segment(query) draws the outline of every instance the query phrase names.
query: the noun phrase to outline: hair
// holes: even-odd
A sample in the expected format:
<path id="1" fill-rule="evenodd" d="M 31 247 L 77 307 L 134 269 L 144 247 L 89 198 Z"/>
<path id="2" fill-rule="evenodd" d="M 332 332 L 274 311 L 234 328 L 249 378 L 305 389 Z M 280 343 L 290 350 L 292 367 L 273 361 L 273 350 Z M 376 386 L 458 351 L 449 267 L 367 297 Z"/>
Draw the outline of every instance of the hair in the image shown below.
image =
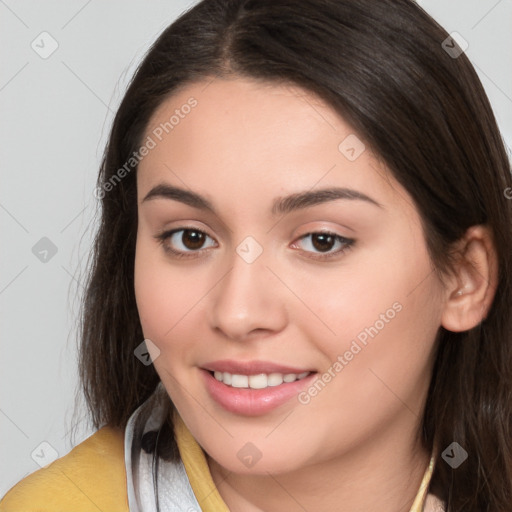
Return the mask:
<path id="1" fill-rule="evenodd" d="M 245 77 L 270 83 L 297 85 L 322 99 L 348 123 L 411 196 L 420 215 L 429 256 L 440 277 L 455 271 L 457 263 L 452 249 L 470 226 L 482 224 L 489 227 L 497 253 L 499 280 L 493 302 L 485 318 L 473 329 L 457 333 L 439 328 L 435 348 L 435 360 L 419 435 L 423 446 L 437 457 L 429 490 L 444 500 L 447 512 L 509 512 L 512 505 L 512 293 L 511 273 L 512 245 L 512 203 L 505 192 L 512 184 L 510 162 L 491 107 L 475 70 L 463 52 L 457 59 L 447 53 L 442 44 L 449 35 L 423 9 L 409 0 L 204 0 L 185 12 L 158 37 L 139 66 L 116 113 L 96 184 L 103 188 L 140 147 L 156 108 L 166 99 L 188 85 L 214 77 L 227 78 Z M 117 181 L 101 198 L 101 218 L 93 247 L 81 312 L 79 359 L 80 381 L 93 425 L 124 428 L 130 415 L 152 394 L 160 380 L 152 364 L 145 367 L 133 354 L 144 338 L 136 305 L 134 289 L 134 264 L 137 228 L 136 169 Z M 467 461 L 454 470 L 441 457 L 442 451 L 456 440 L 468 453 Z M 162 459 L 176 457 L 177 452 L 171 424 L 166 423 L 156 452 Z"/>

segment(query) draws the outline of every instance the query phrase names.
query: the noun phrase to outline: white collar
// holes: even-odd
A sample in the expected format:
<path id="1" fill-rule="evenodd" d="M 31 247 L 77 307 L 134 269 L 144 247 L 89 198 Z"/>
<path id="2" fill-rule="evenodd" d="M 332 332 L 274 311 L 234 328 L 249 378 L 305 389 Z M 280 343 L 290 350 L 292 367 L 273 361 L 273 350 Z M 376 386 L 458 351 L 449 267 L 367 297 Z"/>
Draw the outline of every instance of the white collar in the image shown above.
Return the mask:
<path id="1" fill-rule="evenodd" d="M 127 483 L 128 503 L 130 512 L 158 512 L 152 467 L 153 463 L 153 454 L 146 452 L 142 446 L 142 437 L 149 432 L 158 432 L 170 410 L 171 402 L 161 381 L 152 395 L 130 416 L 125 431 L 124 449 Z M 160 512 L 200 511 L 201 509 L 195 497 L 182 461 L 170 462 L 159 459 L 158 466 L 158 508 Z"/>

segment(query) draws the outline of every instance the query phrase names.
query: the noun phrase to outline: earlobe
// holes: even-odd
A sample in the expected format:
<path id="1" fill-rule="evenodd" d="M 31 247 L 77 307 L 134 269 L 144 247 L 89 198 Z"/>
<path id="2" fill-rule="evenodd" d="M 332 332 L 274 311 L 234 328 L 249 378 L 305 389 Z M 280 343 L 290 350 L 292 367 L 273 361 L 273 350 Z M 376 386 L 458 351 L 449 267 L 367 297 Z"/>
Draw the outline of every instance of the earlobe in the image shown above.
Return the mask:
<path id="1" fill-rule="evenodd" d="M 491 232 L 486 226 L 479 225 L 469 228 L 461 243 L 460 257 L 455 277 L 446 291 L 446 298 L 441 320 L 441 325 L 449 331 L 460 332 L 469 330 L 476 326 L 485 319 L 492 304 L 497 287 L 498 271 L 497 256 Z"/>

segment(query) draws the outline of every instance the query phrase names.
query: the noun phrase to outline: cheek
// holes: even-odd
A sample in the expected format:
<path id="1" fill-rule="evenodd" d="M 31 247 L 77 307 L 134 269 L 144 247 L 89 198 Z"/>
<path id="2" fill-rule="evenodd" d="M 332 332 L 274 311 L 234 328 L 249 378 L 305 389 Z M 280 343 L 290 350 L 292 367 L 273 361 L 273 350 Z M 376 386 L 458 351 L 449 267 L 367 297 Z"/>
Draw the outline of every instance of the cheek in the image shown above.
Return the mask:
<path id="1" fill-rule="evenodd" d="M 345 309 L 339 312 L 335 329 L 338 336 L 317 337 L 317 345 L 327 357 L 327 362 L 319 374 L 320 381 L 306 389 L 298 399 L 303 406 L 303 422 L 312 422 L 323 438 L 336 439 L 328 449 L 342 449 L 350 444 L 372 439 L 384 429 L 398 421 L 410 421 L 411 417 L 421 417 L 430 379 L 434 339 L 438 327 L 434 308 L 429 306 L 430 300 L 388 292 L 379 298 L 345 300 Z M 321 425 L 313 419 L 321 416 L 325 418 Z M 392 302 L 398 296 L 401 300 Z"/>
<path id="2" fill-rule="evenodd" d="M 322 337 L 318 335 L 319 322 L 314 322 L 317 335 L 305 320 L 297 320 L 327 357 L 325 380 L 330 382 L 326 387 L 332 388 L 333 394 L 351 402 L 351 406 L 363 403 L 373 403 L 379 408 L 393 407 L 400 402 L 393 393 L 404 399 L 408 397 L 416 402 L 428 381 L 435 338 L 440 325 L 441 311 L 441 300 L 440 289 L 423 244 L 413 240 L 409 243 L 403 241 L 399 244 L 389 244 L 381 251 L 359 252 L 357 261 L 333 273 L 330 280 L 305 282 L 302 293 L 306 293 L 312 308 L 329 328 L 330 333 L 324 328 Z M 334 397 L 324 393 L 325 404 Z M 401 247 L 400 253 L 394 249 L 395 245 Z"/>
<path id="3" fill-rule="evenodd" d="M 144 337 L 151 340 L 159 349 L 163 357 L 157 358 L 154 363 L 158 372 L 164 364 L 166 369 L 176 371 L 179 362 L 188 363 L 193 353 L 194 337 L 199 339 L 199 318 L 204 318 L 205 297 L 209 288 L 206 276 L 195 274 L 192 279 L 189 273 L 178 265 L 170 263 L 162 249 L 141 238 L 137 241 L 134 270 L 134 281 L 136 301 Z"/>
<path id="4" fill-rule="evenodd" d="M 398 332 L 412 321 L 423 320 L 428 302 L 425 296 L 430 294 L 426 284 L 414 291 L 414 283 L 424 282 L 428 262 L 424 264 L 420 258 L 408 261 L 395 259 L 393 264 L 389 264 L 389 256 L 382 252 L 367 255 L 360 253 L 347 263 L 321 276 L 317 273 L 296 283 L 294 290 L 311 313 L 304 315 L 304 306 L 299 303 L 295 309 L 296 314 L 295 321 L 311 336 L 318 338 L 318 332 L 326 341 L 331 353 L 348 348 L 352 339 L 359 339 L 362 343 L 374 336 L 380 337 L 393 326 Z"/>
<path id="5" fill-rule="evenodd" d="M 181 311 L 186 298 L 187 289 L 178 282 L 170 271 L 169 265 L 165 265 L 164 257 L 160 253 L 162 249 L 154 247 L 139 234 L 137 241 L 134 270 L 134 283 L 137 306 L 141 323 L 145 337 L 150 339 L 158 345 L 169 335 L 179 318 L 185 313 Z"/>

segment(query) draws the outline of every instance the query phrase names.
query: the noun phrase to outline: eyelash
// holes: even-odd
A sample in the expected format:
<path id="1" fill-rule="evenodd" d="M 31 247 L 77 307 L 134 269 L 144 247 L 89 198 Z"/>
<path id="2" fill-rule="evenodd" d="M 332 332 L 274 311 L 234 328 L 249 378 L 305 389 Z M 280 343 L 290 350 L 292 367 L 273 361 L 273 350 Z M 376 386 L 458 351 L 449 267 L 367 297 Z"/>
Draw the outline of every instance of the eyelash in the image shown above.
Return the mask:
<path id="1" fill-rule="evenodd" d="M 202 249 L 192 250 L 185 252 L 178 251 L 165 244 L 168 239 L 172 237 L 175 233 L 183 231 L 191 231 L 205 235 L 213 240 L 206 232 L 193 227 L 183 227 L 159 233 L 155 237 L 166 253 L 172 254 L 173 257 L 180 258 L 196 258 Z M 301 240 L 313 235 L 325 235 L 334 237 L 336 241 L 344 244 L 344 247 L 334 252 L 326 253 L 314 253 L 318 256 L 306 256 L 312 259 L 321 260 L 327 260 L 337 256 L 339 256 L 352 249 L 355 242 L 355 239 L 350 239 L 329 231 L 317 231 L 307 233 L 296 240 Z M 306 252 L 311 253 L 311 251 L 307 251 Z"/>

